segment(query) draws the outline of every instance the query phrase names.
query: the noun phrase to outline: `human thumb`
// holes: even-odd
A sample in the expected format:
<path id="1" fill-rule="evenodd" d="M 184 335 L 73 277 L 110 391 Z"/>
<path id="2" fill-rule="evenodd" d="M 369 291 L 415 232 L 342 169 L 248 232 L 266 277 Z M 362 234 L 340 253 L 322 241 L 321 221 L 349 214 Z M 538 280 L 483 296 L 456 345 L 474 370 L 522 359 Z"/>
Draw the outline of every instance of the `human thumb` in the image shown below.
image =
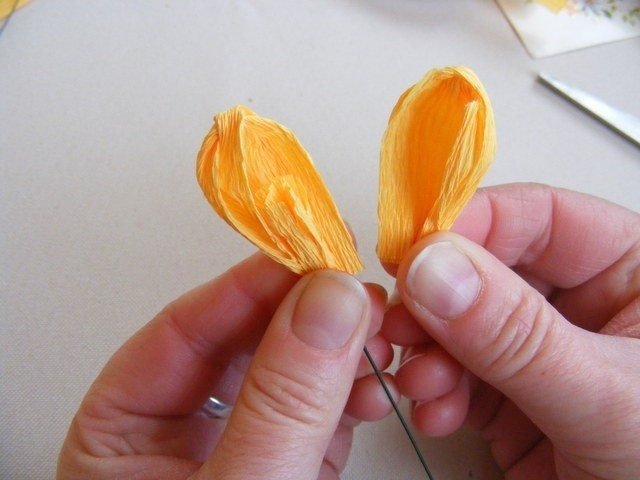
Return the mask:
<path id="1" fill-rule="evenodd" d="M 592 427 L 594 408 L 605 405 L 611 393 L 613 379 L 618 376 L 606 366 L 612 364 L 609 337 L 599 336 L 576 327 L 565 319 L 534 289 L 515 273 L 484 249 L 465 238 L 452 233 L 438 233 L 422 240 L 410 251 L 398 270 L 398 288 L 407 307 L 421 326 L 447 351 L 473 373 L 511 398 L 548 436 L 560 441 Z"/>
<path id="2" fill-rule="evenodd" d="M 277 479 L 316 480 L 326 450 L 337 426 L 349 395 L 368 330 L 371 307 L 364 286 L 350 275 L 333 271 L 319 271 L 303 277 L 287 296 L 275 314 L 252 361 L 231 417 L 221 439 L 197 478 L 234 479 Z"/>

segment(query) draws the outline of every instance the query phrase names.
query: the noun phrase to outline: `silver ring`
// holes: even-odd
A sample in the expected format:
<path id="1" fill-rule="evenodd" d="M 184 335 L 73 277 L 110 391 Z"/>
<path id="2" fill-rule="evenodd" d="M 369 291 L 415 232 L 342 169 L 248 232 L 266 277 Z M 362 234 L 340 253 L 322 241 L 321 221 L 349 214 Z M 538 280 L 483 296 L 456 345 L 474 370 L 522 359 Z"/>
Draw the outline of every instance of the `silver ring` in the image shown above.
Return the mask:
<path id="1" fill-rule="evenodd" d="M 214 397 L 209 397 L 204 405 L 201 409 L 201 412 L 205 414 L 208 417 L 214 419 L 226 419 L 230 416 L 233 409 L 233 406 L 225 403 L 221 401 Z"/>

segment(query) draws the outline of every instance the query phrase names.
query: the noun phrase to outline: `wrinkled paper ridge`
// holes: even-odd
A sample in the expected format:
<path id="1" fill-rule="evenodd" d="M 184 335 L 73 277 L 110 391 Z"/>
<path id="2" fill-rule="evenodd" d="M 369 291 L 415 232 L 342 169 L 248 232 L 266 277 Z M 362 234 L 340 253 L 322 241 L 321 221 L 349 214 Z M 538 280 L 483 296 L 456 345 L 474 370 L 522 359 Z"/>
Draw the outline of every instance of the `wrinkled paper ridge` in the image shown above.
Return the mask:
<path id="1" fill-rule="evenodd" d="M 413 244 L 422 237 L 436 231 L 448 230 L 476 190 L 494 157 L 496 142 L 494 118 L 488 96 L 476 74 L 466 67 L 448 67 L 432 70 L 402 94 L 392 112 L 381 144 L 378 210 L 379 227 L 377 253 L 382 262 L 398 264 Z"/>
<path id="2" fill-rule="evenodd" d="M 363 268 L 350 234 L 338 211 L 334 201 L 307 153 L 291 131 L 274 121 L 259 116 L 245 106 L 237 106 L 215 116 L 214 123 L 203 143 L 197 158 L 196 172 L 198 181 L 206 198 L 220 217 L 269 256 L 298 274 L 320 269 L 334 269 L 354 274 Z"/>

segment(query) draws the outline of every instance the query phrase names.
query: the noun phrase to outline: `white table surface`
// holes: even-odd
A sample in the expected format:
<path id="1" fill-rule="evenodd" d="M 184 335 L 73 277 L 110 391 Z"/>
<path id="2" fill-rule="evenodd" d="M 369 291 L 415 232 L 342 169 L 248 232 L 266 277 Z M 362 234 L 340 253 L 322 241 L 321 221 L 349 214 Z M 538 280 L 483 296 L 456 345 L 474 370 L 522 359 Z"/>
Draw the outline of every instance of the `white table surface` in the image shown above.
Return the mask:
<path id="1" fill-rule="evenodd" d="M 544 182 L 598 195 L 636 210 L 640 208 L 640 150 L 534 82 L 535 72 L 545 70 L 640 116 L 640 38 L 535 61 L 529 58 L 496 5 L 491 0 L 359 0 L 213 1 L 36 0 L 16 14 L 0 40 L 0 475 L 1 479 L 51 479 L 56 456 L 69 422 L 87 388 L 113 351 L 172 298 L 216 275 L 254 250 L 213 214 L 194 181 L 194 158 L 214 113 L 241 102 L 293 129 L 311 154 L 357 236 L 367 268 L 361 278 L 393 287 L 375 258 L 378 145 L 391 108 L 400 93 L 434 65 L 467 64 L 478 72 L 493 100 L 499 137 L 498 157 L 484 184 L 524 181 Z M 420 469 L 395 418 L 360 428 L 344 479 L 421 478 Z M 465 432 L 446 439 L 419 439 L 437 479 L 496 479 L 501 475 L 489 459 L 487 446 L 473 433 Z"/>

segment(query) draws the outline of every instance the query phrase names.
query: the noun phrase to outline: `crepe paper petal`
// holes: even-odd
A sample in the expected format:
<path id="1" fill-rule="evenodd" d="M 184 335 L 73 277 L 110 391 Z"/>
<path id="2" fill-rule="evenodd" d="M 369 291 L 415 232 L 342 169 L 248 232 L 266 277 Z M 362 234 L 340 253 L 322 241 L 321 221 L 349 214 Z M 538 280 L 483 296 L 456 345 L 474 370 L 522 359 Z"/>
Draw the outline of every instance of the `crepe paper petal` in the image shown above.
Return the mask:
<path id="1" fill-rule="evenodd" d="M 206 197 L 220 217 L 269 256 L 299 274 L 321 269 L 334 269 L 354 274 L 363 268 L 350 234 L 338 211 L 334 201 L 307 153 L 290 130 L 272 120 L 260 117 L 247 107 L 237 106 L 215 116 L 213 127 L 205 138 L 197 159 L 197 179 Z"/>
<path id="2" fill-rule="evenodd" d="M 543 5 L 556 14 L 563 10 L 568 4 L 568 0 L 534 0 L 535 2 Z"/>
<path id="3" fill-rule="evenodd" d="M 392 111 L 381 147 L 378 214 L 379 226 L 377 253 L 382 262 L 398 264 L 417 240 L 430 233 L 449 229 L 477 188 L 494 157 L 496 138 L 494 119 L 489 99 L 480 81 L 470 69 L 463 67 L 448 67 L 429 71 L 423 79 L 403 93 Z"/>

